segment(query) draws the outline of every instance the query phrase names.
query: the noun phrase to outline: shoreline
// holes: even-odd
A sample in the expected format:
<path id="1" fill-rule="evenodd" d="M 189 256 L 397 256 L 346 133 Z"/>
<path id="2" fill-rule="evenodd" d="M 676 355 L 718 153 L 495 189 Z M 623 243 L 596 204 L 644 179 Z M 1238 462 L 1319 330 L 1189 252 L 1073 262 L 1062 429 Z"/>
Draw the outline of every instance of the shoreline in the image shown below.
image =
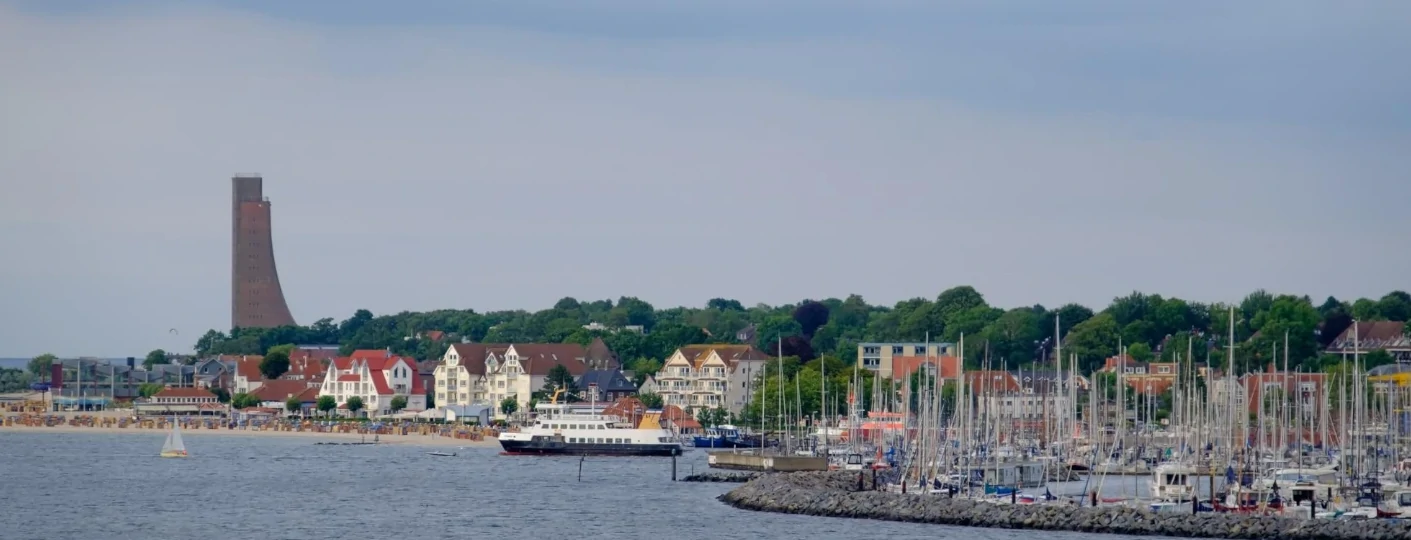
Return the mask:
<path id="1" fill-rule="evenodd" d="M 294 431 L 272 431 L 240 429 L 185 429 L 181 432 L 183 437 L 223 436 L 265 438 L 302 438 L 314 441 L 341 442 L 359 442 L 374 438 L 371 434 Z M 0 434 L 11 433 L 38 434 L 50 433 L 55 434 L 97 434 L 106 435 L 141 434 L 164 437 L 166 429 L 70 426 L 16 426 L 0 426 Z M 498 440 L 494 439 L 471 440 L 433 435 L 396 435 L 380 434 L 378 444 L 388 444 L 418 446 L 453 447 L 499 448 Z"/>

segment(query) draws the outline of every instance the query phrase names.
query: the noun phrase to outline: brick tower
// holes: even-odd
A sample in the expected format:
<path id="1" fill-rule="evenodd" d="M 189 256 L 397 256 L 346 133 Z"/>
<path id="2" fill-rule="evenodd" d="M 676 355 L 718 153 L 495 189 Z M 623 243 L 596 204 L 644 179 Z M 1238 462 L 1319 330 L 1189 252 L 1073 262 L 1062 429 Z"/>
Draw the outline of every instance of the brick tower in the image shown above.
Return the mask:
<path id="1" fill-rule="evenodd" d="M 232 327 L 264 328 L 295 324 L 283 294 L 277 273 L 272 246 L 271 217 L 270 202 L 262 195 L 262 177 L 255 175 L 237 175 L 233 179 L 232 300 Z"/>

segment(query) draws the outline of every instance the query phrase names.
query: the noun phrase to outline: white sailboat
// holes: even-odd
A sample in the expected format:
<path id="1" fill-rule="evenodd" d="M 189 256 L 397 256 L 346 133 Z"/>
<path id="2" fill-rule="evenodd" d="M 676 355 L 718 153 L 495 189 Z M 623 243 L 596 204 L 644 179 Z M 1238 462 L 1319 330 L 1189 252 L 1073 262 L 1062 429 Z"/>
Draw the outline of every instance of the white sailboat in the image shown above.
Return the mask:
<path id="1" fill-rule="evenodd" d="M 172 427 L 162 447 L 160 456 L 166 458 L 183 458 L 188 457 L 180 432 L 179 423 L 174 421 Z"/>

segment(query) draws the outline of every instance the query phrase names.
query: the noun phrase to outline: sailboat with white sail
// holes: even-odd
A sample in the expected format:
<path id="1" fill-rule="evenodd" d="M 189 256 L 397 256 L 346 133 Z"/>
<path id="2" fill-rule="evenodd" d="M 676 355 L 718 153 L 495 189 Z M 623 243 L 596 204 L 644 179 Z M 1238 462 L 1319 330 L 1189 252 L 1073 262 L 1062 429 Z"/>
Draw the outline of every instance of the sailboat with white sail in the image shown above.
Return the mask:
<path id="1" fill-rule="evenodd" d="M 178 422 L 173 421 L 172 428 L 167 437 L 161 449 L 160 456 L 164 458 L 184 458 L 189 456 L 183 442 Z"/>

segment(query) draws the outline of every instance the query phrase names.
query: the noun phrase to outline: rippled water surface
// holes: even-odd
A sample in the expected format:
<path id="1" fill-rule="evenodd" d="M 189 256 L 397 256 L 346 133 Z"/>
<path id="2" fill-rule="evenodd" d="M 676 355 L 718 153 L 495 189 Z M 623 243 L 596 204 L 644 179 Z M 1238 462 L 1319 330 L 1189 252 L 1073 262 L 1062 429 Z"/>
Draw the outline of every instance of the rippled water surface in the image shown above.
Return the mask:
<path id="1" fill-rule="evenodd" d="M 578 481 L 578 458 L 500 457 L 494 450 L 430 448 L 402 445 L 354 446 L 316 446 L 311 439 L 206 435 L 185 437 L 192 457 L 185 460 L 156 458 L 165 433 L 137 434 L 25 433 L 0 431 L 0 538 L 7 540 L 136 538 L 186 540 L 213 537 L 246 539 L 415 538 L 575 538 L 718 540 L 748 538 L 784 539 L 963 538 L 970 540 L 1008 540 L 1037 537 L 1056 540 L 1113 539 L 1119 536 L 994 530 L 756 513 L 729 508 L 714 499 L 734 484 L 670 483 L 671 461 L 665 458 L 588 458 Z M 706 468 L 704 454 L 693 450 L 678 462 L 680 476 Z M 427 456 L 430 450 L 456 451 L 457 457 Z"/>

